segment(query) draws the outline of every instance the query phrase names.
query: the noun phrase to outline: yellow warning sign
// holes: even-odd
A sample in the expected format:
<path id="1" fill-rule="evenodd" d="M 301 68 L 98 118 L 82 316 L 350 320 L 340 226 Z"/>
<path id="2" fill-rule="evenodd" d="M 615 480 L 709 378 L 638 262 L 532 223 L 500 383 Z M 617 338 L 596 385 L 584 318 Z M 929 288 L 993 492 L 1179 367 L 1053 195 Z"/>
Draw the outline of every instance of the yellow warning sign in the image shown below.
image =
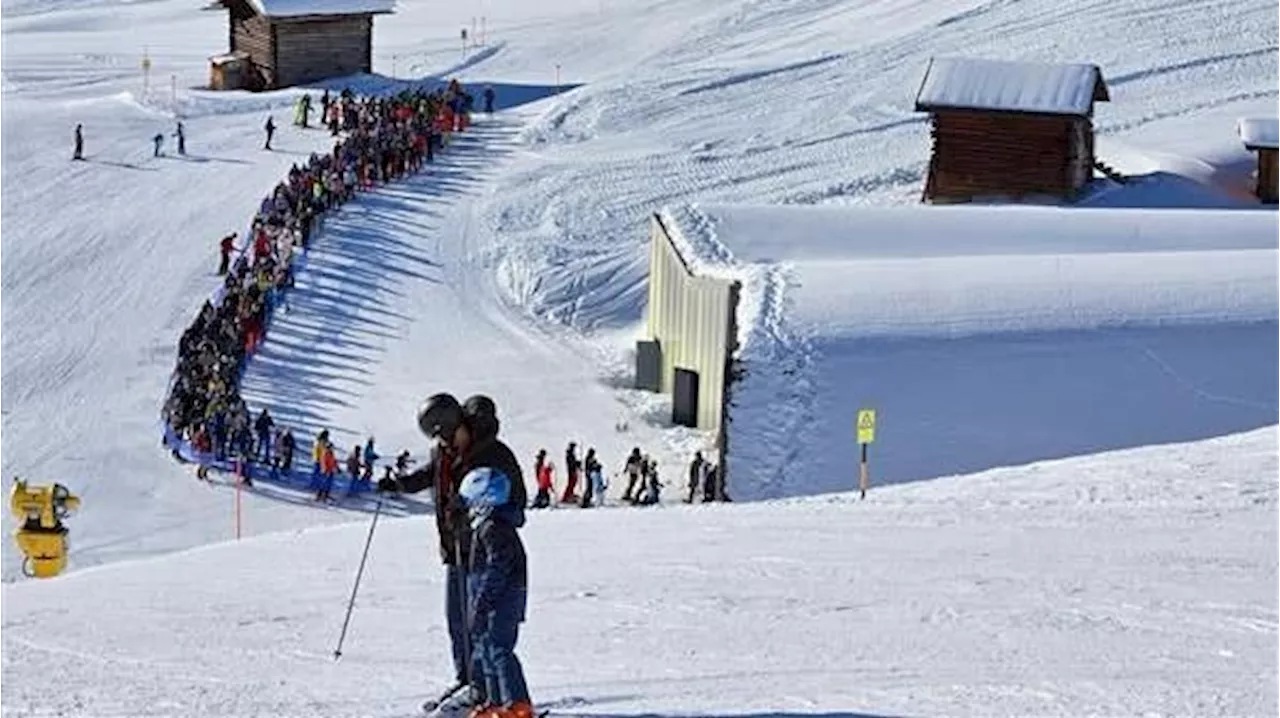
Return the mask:
<path id="1" fill-rule="evenodd" d="M 856 428 L 857 432 L 857 442 L 860 444 L 868 444 L 873 443 L 875 434 L 876 416 L 875 410 L 871 409 L 862 409 L 858 411 Z"/>

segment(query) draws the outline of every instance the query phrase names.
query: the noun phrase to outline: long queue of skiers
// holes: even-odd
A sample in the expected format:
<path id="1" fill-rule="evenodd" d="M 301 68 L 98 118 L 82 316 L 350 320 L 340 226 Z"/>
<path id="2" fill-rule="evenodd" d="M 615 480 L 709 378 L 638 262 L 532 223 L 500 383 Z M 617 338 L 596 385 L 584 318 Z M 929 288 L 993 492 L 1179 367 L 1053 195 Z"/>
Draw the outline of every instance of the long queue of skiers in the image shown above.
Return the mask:
<path id="1" fill-rule="evenodd" d="M 179 340 L 177 364 L 162 413 L 166 427 L 165 442 L 180 460 L 182 442 L 190 442 L 201 465 L 234 454 L 242 458 L 261 455 L 275 441 L 262 441 L 259 426 L 269 416 L 264 409 L 251 432 L 249 411 L 238 389 L 245 363 L 265 338 L 274 309 L 285 302 L 285 291 L 293 286 L 293 261 L 297 251 L 305 251 L 324 214 L 353 198 L 356 192 L 419 170 L 445 142 L 448 134 L 466 127 L 467 95 L 455 79 L 442 91 L 409 90 L 392 97 L 357 97 L 348 90 L 324 104 L 341 118 L 340 128 L 348 133 L 327 154 L 312 154 L 304 165 L 296 165 L 262 202 L 251 224 L 251 243 L 232 264 L 236 234 L 229 235 L 220 242 L 219 275 L 227 275 L 220 290 L 206 302 Z"/>

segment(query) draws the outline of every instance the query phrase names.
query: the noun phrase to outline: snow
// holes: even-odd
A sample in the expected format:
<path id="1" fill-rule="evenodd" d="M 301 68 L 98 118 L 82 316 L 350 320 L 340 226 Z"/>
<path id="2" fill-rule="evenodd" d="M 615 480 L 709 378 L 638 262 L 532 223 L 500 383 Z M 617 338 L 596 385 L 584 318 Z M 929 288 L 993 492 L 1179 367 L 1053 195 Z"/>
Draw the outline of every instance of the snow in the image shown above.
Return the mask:
<path id="1" fill-rule="evenodd" d="M 648 217 L 663 206 L 855 205 L 881 212 L 920 201 L 929 130 L 912 97 L 930 57 L 999 57 L 1034 63 L 1091 62 L 1104 69 L 1114 101 L 1097 106 L 1098 157 L 1130 177 L 1125 186 L 1100 182 L 1080 212 L 978 208 L 934 237 L 933 215 L 905 209 L 901 241 L 878 231 L 851 256 L 832 238 L 810 256 L 765 247 L 743 266 L 751 359 L 734 446 L 769 474 L 735 473 L 733 505 L 539 514 L 529 526 L 535 609 L 524 640 L 535 696 L 568 712 L 608 715 L 1271 714 L 1276 706 L 1275 515 L 1276 344 L 1274 247 L 1252 244 L 1268 221 L 1246 189 L 1254 162 L 1232 129 L 1237 118 L 1276 114 L 1275 3 L 1259 0 L 1094 2 L 968 0 L 726 3 L 697 0 L 489 0 L 475 4 L 403 3 L 374 29 L 374 75 L 325 83 L 387 93 L 418 77 L 494 86 L 501 110 L 458 139 L 425 176 L 371 194 L 328 219 L 291 301 L 245 378 L 251 399 L 307 431 L 329 426 L 341 447 L 372 434 L 384 453 L 425 450 L 410 418 L 418 400 L 437 390 L 492 393 L 517 456 L 593 443 L 613 471 L 633 445 L 654 453 L 672 485 L 691 452 L 710 437 L 670 425 L 670 399 L 629 390 L 633 343 L 643 332 Z M 284 119 L 301 91 L 205 93 L 209 56 L 225 49 L 226 17 L 178 0 L 3 0 L 2 474 L 68 484 L 86 503 L 68 522 L 72 551 L 65 578 L 4 584 L 3 714 L 405 715 L 443 676 L 438 570 L 425 502 L 396 501 L 380 529 L 342 664 L 329 660 L 370 514 L 368 501 L 317 508 L 303 495 L 261 483 L 242 498 L 247 541 L 230 545 L 236 498 L 221 479 L 202 485 L 160 447 L 159 411 L 180 332 L 216 285 L 217 238 L 245 226 L 260 198 L 305 155 L 332 147 L 327 133 L 292 129 Z M 881 410 L 867 502 L 841 494 L 856 482 L 851 412 L 867 403 Z M 182 118 L 190 157 L 150 159 L 149 138 Z M 457 29 L 483 16 L 485 45 L 461 49 Z M 72 128 L 83 122 L 89 163 L 68 163 Z M 261 151 L 261 124 L 274 112 L 279 152 Z M 3 577 L 14 582 L 18 556 L 6 540 Z M 67 694 L 36 693 L 53 676 L 66 676 Z M 788 218 L 814 237 L 831 220 Z"/>
<path id="2" fill-rule="evenodd" d="M 395 0 L 249 0 L 261 15 L 278 18 L 317 15 L 341 15 L 390 13 L 394 11 L 396 4 Z"/>
<path id="3" fill-rule="evenodd" d="M 1240 137 L 1246 147 L 1251 150 L 1260 148 L 1277 149 L 1280 145 L 1280 120 L 1273 118 L 1244 118 L 1239 120 L 1238 129 Z"/>
<path id="4" fill-rule="evenodd" d="M 1090 116 L 1095 99 L 1107 99 L 1106 86 L 1096 65 L 1017 62 L 970 58 L 934 58 L 928 66 L 916 100 L 916 110 L 962 109 Z"/>
<path id="5" fill-rule="evenodd" d="M 1276 706 L 1276 431 L 1272 428 L 1192 444 L 1144 448 L 874 490 L 864 502 L 848 494 L 744 505 L 534 513 L 522 533 L 530 556 L 531 602 L 519 649 L 537 703 L 561 715 L 609 716 L 1194 715 L 1266 715 Z M 3 585 L 4 715 L 324 715 L 406 716 L 448 676 L 441 569 L 428 516 L 378 523 L 340 662 L 332 657 L 369 524 L 290 532 L 80 571 L 52 581 Z M 58 676 L 57 691 L 40 678 Z"/>
<path id="6" fill-rule="evenodd" d="M 735 278 L 743 283 L 738 336 L 747 376 L 734 393 L 730 437 L 731 495 L 757 499 L 847 488 L 859 448 L 851 440 L 854 414 L 861 407 L 877 407 L 883 427 L 872 451 L 876 482 L 898 482 L 1100 450 L 1200 438 L 1269 425 L 1276 417 L 1277 250 L 1275 213 L 1265 211 L 1081 209 L 1045 207 L 784 207 L 707 205 L 674 207 L 666 213 L 697 272 Z M 1054 407 L 1050 412 L 1031 412 L 1029 406 Z"/>

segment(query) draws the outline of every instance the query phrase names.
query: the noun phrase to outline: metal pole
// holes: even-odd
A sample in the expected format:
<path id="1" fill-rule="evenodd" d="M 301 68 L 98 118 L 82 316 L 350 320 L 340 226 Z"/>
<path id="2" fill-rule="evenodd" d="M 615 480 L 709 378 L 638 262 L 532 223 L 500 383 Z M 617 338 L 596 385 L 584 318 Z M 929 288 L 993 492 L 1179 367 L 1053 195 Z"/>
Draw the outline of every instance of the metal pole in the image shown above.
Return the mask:
<path id="1" fill-rule="evenodd" d="M 860 478 L 859 482 L 860 490 L 860 500 L 865 498 L 869 483 L 867 451 L 868 445 L 864 443 L 861 446 Z"/>
<path id="2" fill-rule="evenodd" d="M 376 504 L 375 510 L 358 569 L 338 642 L 334 652 L 335 661 L 342 657 L 341 649 L 345 639 L 351 617 L 356 596 L 380 513 L 383 500 L 380 495 Z"/>

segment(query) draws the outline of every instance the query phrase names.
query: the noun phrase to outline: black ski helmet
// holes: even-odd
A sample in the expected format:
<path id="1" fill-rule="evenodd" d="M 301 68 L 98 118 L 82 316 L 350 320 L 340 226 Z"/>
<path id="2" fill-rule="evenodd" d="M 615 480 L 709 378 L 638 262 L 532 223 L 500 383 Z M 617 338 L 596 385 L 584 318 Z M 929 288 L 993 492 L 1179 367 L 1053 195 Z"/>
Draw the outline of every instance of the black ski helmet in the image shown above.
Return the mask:
<path id="1" fill-rule="evenodd" d="M 491 398 L 485 395 L 479 394 L 469 397 L 462 406 L 462 415 L 468 426 L 477 439 L 484 439 L 496 436 L 500 427 L 495 404 Z"/>
<path id="2" fill-rule="evenodd" d="M 455 430 L 463 423 L 463 412 L 461 406 L 453 395 L 446 393 L 439 393 L 430 397 L 421 404 L 417 414 L 418 425 L 422 433 L 429 439 L 440 438 L 446 441 L 452 441 Z"/>

